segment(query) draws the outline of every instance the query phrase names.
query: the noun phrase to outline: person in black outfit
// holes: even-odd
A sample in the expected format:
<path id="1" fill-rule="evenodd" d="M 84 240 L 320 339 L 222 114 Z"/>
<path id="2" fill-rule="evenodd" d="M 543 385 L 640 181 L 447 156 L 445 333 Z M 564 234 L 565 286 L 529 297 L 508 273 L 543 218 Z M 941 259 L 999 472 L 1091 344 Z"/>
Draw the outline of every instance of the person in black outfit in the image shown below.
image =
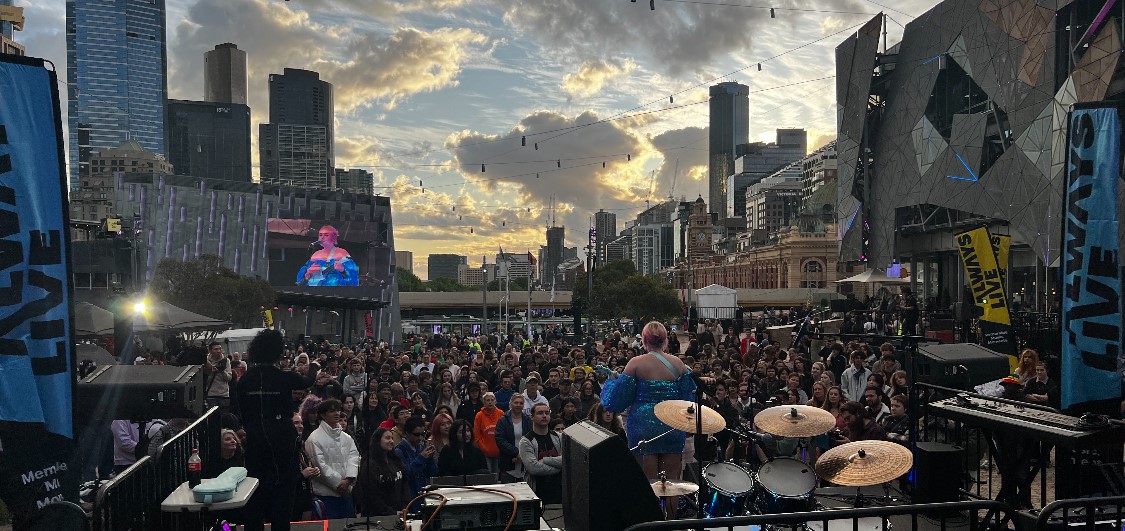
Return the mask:
<path id="1" fill-rule="evenodd" d="M 902 290 L 902 303 L 899 308 L 902 318 L 902 328 L 901 335 L 914 336 L 917 332 L 916 328 L 919 318 L 919 313 L 918 300 L 909 287 L 904 287 Z"/>
<path id="2" fill-rule="evenodd" d="M 291 443 L 298 435 L 292 423 L 292 391 L 310 386 L 298 373 L 283 371 L 276 366 L 284 349 L 284 339 L 278 330 L 262 330 L 251 342 L 247 350 L 250 367 L 242 377 L 237 392 L 247 439 L 246 467 L 250 476 L 259 479 L 259 485 L 246 507 L 247 522 L 246 530 L 264 530 L 264 521 L 270 521 L 273 531 L 287 531 L 298 480 L 298 459 L 296 447 Z"/>
<path id="3" fill-rule="evenodd" d="M 440 476 L 455 476 L 468 475 L 487 471 L 488 469 L 484 454 L 473 444 L 473 425 L 464 420 L 456 420 L 451 427 L 449 444 L 444 447 L 439 455 L 438 462 Z"/>
<path id="4" fill-rule="evenodd" d="M 457 419 L 464 420 L 472 424 L 475 420 L 475 416 L 483 407 L 483 402 L 481 396 L 481 388 L 479 383 L 469 383 L 466 394 L 462 399 L 457 412 Z"/>
<path id="5" fill-rule="evenodd" d="M 387 428 L 379 428 L 373 433 L 366 455 L 361 462 L 356 485 L 352 492 L 358 512 L 365 516 L 388 516 L 402 510 L 411 499 L 410 488 L 407 480 L 405 467 L 394 450 L 396 446 L 394 437 Z"/>

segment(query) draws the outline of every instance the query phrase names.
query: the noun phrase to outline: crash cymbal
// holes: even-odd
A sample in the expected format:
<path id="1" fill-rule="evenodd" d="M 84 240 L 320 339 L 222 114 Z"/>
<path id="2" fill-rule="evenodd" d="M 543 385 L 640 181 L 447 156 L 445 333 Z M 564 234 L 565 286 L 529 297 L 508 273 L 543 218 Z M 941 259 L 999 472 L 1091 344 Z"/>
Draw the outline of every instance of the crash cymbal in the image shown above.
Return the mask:
<path id="1" fill-rule="evenodd" d="M 889 441 L 870 440 L 847 443 L 831 449 L 821 455 L 816 464 L 816 472 L 819 477 L 837 485 L 858 487 L 876 485 L 891 481 L 908 472 L 912 466 L 913 457 L 909 449 L 899 444 Z"/>
<path id="2" fill-rule="evenodd" d="M 692 494 L 698 491 L 699 487 L 694 483 L 683 481 L 662 481 L 658 480 L 651 483 L 651 486 L 655 494 L 659 497 L 671 497 Z"/>
<path id="3" fill-rule="evenodd" d="M 826 433 L 835 427 L 836 421 L 831 412 L 820 408 L 802 405 L 783 405 L 765 409 L 754 417 L 754 422 L 761 431 L 780 437 L 813 437 Z"/>
<path id="4" fill-rule="evenodd" d="M 672 428 L 689 433 L 696 433 L 697 421 L 695 413 L 697 406 L 694 402 L 682 400 L 668 400 L 658 403 L 654 408 L 654 412 L 657 418 Z M 702 434 L 716 434 L 726 428 L 725 419 L 713 409 L 703 405 L 702 426 Z"/>

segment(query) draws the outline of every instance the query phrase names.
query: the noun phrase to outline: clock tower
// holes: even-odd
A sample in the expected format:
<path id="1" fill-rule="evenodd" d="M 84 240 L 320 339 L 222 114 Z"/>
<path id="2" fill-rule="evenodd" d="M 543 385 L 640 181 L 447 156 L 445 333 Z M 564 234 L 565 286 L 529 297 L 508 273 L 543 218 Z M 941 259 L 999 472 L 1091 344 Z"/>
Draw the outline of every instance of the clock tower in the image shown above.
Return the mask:
<path id="1" fill-rule="evenodd" d="M 713 220 L 701 195 L 692 205 L 687 233 L 688 240 L 687 245 L 689 259 L 694 261 L 705 258 L 711 254 L 712 250 Z"/>

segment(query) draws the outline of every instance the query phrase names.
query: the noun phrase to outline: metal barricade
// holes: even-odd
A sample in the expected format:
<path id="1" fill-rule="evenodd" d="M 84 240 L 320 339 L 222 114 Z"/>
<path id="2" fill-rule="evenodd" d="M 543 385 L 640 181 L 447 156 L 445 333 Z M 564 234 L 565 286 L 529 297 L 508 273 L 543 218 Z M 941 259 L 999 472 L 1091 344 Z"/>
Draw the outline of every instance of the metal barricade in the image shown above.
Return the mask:
<path id="1" fill-rule="evenodd" d="M 824 510 L 812 512 L 771 514 L 705 519 L 685 519 L 644 523 L 631 526 L 625 531 L 666 531 L 690 529 L 726 529 L 730 531 L 758 526 L 772 526 L 777 529 L 807 529 L 855 529 L 870 530 L 869 526 L 861 526 L 861 522 L 879 521 L 878 530 L 887 531 L 893 526 L 894 531 L 910 530 L 966 528 L 971 531 L 980 530 L 1005 529 L 1010 517 L 1009 510 L 1004 504 L 989 500 L 974 500 L 958 502 Z"/>
<path id="2" fill-rule="evenodd" d="M 1050 503 L 1035 513 L 1034 530 L 1039 531 L 1049 531 L 1059 529 L 1080 528 L 1092 531 L 1113 529 L 1118 530 L 1125 528 L 1125 496 L 1084 498 L 1061 500 Z M 1029 526 L 1023 525 L 1020 529 L 1025 529 Z"/>
<path id="3" fill-rule="evenodd" d="M 145 456 L 102 486 L 96 498 L 93 511 L 93 531 L 137 531 L 149 529 L 170 529 L 175 527 L 174 516 L 160 512 L 160 503 L 187 479 L 186 463 L 194 447 L 199 449 L 204 468 L 203 477 L 211 477 L 219 460 L 221 441 L 221 416 L 217 407 L 213 407 L 198 419 L 159 447 L 154 457 Z"/>

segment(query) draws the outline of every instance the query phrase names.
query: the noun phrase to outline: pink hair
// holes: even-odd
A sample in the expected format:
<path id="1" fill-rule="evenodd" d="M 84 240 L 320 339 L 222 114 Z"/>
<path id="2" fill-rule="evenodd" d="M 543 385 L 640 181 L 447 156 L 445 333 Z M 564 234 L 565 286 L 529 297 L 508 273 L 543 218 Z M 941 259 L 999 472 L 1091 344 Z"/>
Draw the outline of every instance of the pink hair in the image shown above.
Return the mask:
<path id="1" fill-rule="evenodd" d="M 662 352 L 667 345 L 668 340 L 667 329 L 659 322 L 653 321 L 646 324 L 642 331 L 642 343 L 647 350 L 654 351 L 658 351 Z"/>

